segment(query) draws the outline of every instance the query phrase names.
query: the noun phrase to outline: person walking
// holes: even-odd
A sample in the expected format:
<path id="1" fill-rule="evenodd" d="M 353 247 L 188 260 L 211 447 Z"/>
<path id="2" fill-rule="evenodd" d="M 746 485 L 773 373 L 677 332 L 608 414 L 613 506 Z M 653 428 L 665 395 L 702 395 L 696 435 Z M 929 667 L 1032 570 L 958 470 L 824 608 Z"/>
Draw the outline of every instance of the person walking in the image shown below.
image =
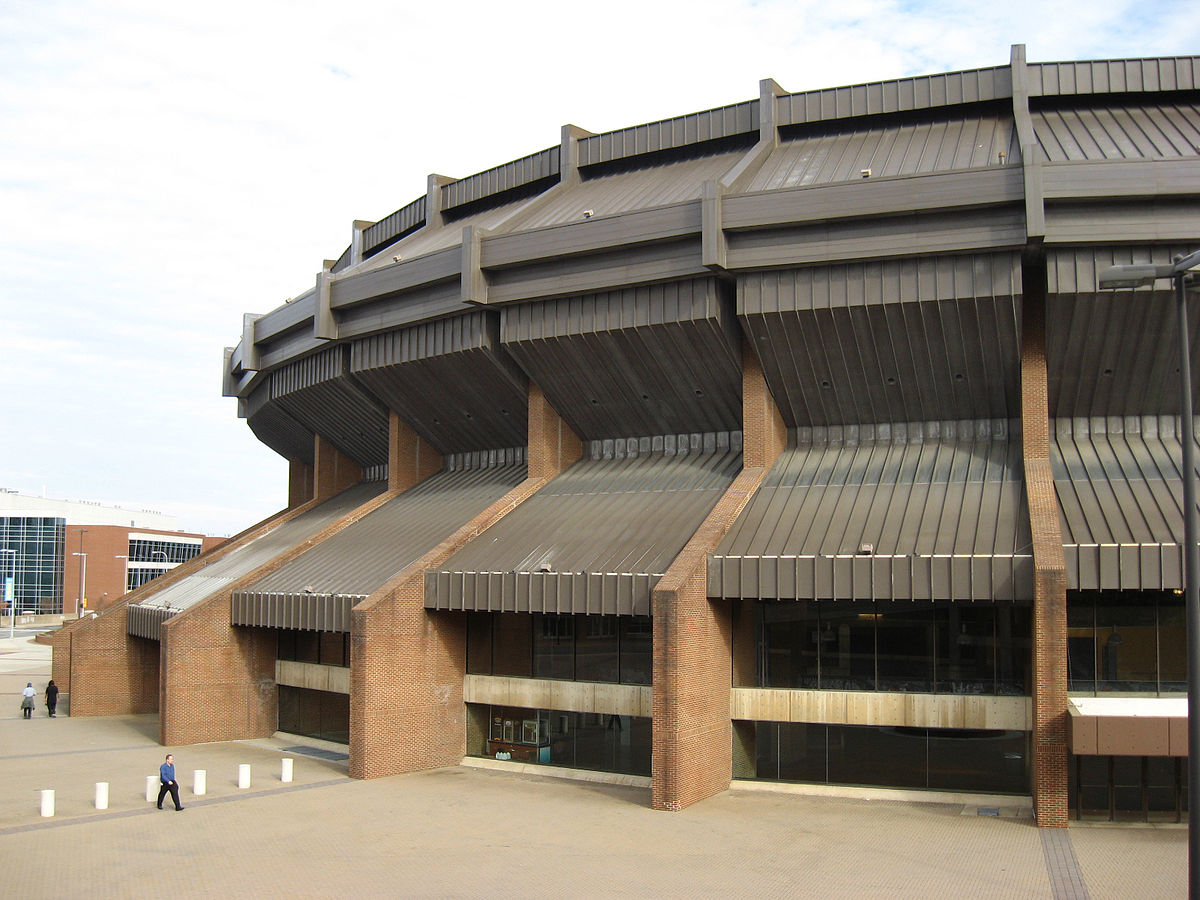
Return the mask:
<path id="1" fill-rule="evenodd" d="M 34 699 L 36 692 L 33 688 L 30 681 L 22 692 L 22 697 L 21 708 L 23 712 L 23 717 L 31 720 L 34 707 Z"/>
<path id="2" fill-rule="evenodd" d="M 48 683 L 45 693 L 45 698 L 48 709 L 49 717 L 56 717 L 56 708 L 59 691 L 58 687 L 52 679 Z"/>
<path id="3" fill-rule="evenodd" d="M 173 754 L 167 754 L 164 762 L 160 767 L 160 777 L 161 785 L 157 800 L 157 808 L 161 810 L 164 797 L 169 791 L 175 806 L 175 810 L 180 811 L 184 809 L 180 803 L 178 785 L 176 780 Z"/>

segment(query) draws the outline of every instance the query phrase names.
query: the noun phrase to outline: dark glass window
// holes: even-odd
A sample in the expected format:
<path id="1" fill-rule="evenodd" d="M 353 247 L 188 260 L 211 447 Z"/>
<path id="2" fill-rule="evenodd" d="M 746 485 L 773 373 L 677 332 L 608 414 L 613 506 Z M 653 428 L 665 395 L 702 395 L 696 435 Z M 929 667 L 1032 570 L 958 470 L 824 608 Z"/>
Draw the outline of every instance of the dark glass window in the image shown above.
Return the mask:
<path id="1" fill-rule="evenodd" d="M 635 616 L 633 617 L 620 617 L 620 666 L 619 679 L 621 683 L 627 684 L 648 685 L 652 683 L 652 644 L 653 630 L 651 616 Z"/>
<path id="2" fill-rule="evenodd" d="M 1157 643 L 1154 595 L 1144 599 L 1138 592 L 1102 593 L 1096 605 L 1096 658 L 1099 663 L 1098 686 L 1099 691 L 1145 692 L 1157 690 Z"/>
<path id="3" fill-rule="evenodd" d="M 1068 665 L 1069 688 L 1072 692 L 1167 693 L 1186 691 L 1186 630 L 1181 596 L 1169 591 L 1069 591 L 1068 596 Z"/>
<path id="4" fill-rule="evenodd" d="M 344 694 L 304 689 L 280 685 L 279 690 L 279 730 L 290 733 L 304 735 L 341 743 L 349 743 L 349 696 Z"/>
<path id="5" fill-rule="evenodd" d="M 932 692 L 934 688 L 934 607 L 931 602 L 881 601 L 876 604 L 877 655 L 878 691 Z"/>
<path id="6" fill-rule="evenodd" d="M 573 617 L 568 615 L 533 614 L 533 677 L 538 678 L 561 679 L 569 680 L 574 678 L 574 650 L 575 638 Z"/>
<path id="7" fill-rule="evenodd" d="M 996 606 L 989 604 L 969 604 L 954 603 L 938 606 L 937 613 L 936 683 L 938 691 L 946 693 L 987 694 L 995 693 L 997 680 L 996 665 Z"/>
<path id="8" fill-rule="evenodd" d="M 1024 794 L 1029 790 L 1028 736 L 1025 732 L 854 726 L 759 722 L 754 724 L 757 778 L 805 782 L 998 793 Z"/>
<path id="9" fill-rule="evenodd" d="M 528 615 L 496 613 L 492 615 L 493 675 L 528 677 L 532 676 L 532 638 L 531 619 Z"/>
<path id="10" fill-rule="evenodd" d="M 1160 690 L 1164 692 L 1184 692 L 1187 688 L 1186 627 L 1186 617 L 1183 597 L 1179 595 L 1163 594 L 1160 598 L 1158 606 L 1159 662 Z"/>
<path id="11" fill-rule="evenodd" d="M 761 604 L 762 636 L 760 663 L 762 671 L 761 686 L 775 688 L 817 688 L 819 679 L 818 652 L 819 628 L 817 604 L 809 601 Z"/>
<path id="12" fill-rule="evenodd" d="M 467 614 L 467 674 L 492 674 L 492 614 L 473 612 Z"/>
<path id="13" fill-rule="evenodd" d="M 872 690 L 876 689 L 875 668 L 875 604 L 871 601 L 838 600 L 820 604 L 819 652 L 820 656 L 820 687 L 826 690 Z"/>
<path id="14" fill-rule="evenodd" d="M 620 674 L 619 657 L 619 620 L 613 616 L 578 616 L 575 622 L 575 679 L 580 681 L 617 682 Z"/>
<path id="15" fill-rule="evenodd" d="M 492 706 L 488 708 L 490 725 L 484 746 L 467 748 L 472 755 L 487 756 L 575 768 L 639 775 L 650 775 L 651 727 L 650 718 L 541 709 L 522 709 Z"/>

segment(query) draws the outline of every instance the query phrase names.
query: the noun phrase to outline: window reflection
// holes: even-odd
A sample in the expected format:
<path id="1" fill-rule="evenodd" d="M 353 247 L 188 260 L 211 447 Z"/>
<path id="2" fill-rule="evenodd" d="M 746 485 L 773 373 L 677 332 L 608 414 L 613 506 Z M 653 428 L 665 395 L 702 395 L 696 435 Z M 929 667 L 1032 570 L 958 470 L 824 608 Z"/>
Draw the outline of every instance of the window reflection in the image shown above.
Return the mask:
<path id="1" fill-rule="evenodd" d="M 1078 693 L 1167 693 L 1186 691 L 1186 625 L 1182 596 L 1170 591 L 1069 591 L 1068 596 L 1068 666 L 1069 690 Z"/>
<path id="2" fill-rule="evenodd" d="M 469 754 L 507 760 L 636 775 L 650 775 L 651 737 L 650 719 L 646 717 L 493 706 L 487 706 L 488 731 L 477 746 L 468 747 Z"/>

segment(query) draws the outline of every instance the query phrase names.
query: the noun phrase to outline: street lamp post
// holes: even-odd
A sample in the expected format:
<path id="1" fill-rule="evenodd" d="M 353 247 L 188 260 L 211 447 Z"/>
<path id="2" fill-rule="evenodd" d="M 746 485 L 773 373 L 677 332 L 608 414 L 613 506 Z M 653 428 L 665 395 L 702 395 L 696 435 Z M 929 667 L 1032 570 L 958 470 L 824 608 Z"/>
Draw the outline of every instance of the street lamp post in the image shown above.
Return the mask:
<path id="1" fill-rule="evenodd" d="M 1170 264 L 1120 265 L 1107 268 L 1099 275 L 1099 288 L 1104 289 L 1125 289 L 1149 285 L 1159 279 L 1171 279 L 1174 285 L 1178 331 L 1184 525 L 1184 573 L 1187 645 L 1188 761 L 1189 898 L 1200 900 L 1200 831 L 1197 827 L 1197 817 L 1200 813 L 1200 557 L 1195 475 L 1192 386 L 1186 293 L 1190 270 L 1200 265 L 1200 250 L 1185 256 L 1179 256 Z"/>
<path id="2" fill-rule="evenodd" d="M 10 619 L 10 639 L 15 638 L 15 617 L 16 613 L 15 604 L 15 562 L 17 550 L 13 549 L 4 548 L 0 550 L 0 554 L 9 554 L 11 571 L 10 578 L 5 584 L 4 598 L 9 605 Z"/>
<path id="3" fill-rule="evenodd" d="M 86 604 L 86 572 L 87 558 L 88 554 L 85 552 L 75 552 L 71 555 L 81 557 L 79 600 L 77 604 L 77 617 L 82 617 L 83 611 Z"/>

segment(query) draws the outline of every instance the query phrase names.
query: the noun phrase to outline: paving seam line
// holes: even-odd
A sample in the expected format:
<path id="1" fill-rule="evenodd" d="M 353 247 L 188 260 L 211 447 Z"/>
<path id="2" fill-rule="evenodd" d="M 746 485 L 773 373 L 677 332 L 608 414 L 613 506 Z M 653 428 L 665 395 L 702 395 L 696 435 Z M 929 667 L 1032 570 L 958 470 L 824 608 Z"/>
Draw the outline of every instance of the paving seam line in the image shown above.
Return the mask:
<path id="1" fill-rule="evenodd" d="M 1089 900 L 1089 895 L 1067 829 L 1041 829 L 1041 840 L 1046 867 L 1054 900 Z"/>

